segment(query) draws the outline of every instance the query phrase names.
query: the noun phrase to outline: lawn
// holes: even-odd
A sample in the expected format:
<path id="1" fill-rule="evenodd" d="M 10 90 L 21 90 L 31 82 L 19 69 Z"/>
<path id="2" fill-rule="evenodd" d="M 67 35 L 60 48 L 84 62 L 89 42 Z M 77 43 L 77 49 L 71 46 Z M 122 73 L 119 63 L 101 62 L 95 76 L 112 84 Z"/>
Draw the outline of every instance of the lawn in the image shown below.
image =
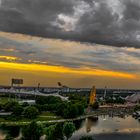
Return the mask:
<path id="1" fill-rule="evenodd" d="M 0 97 L 0 104 L 4 104 L 9 101 L 9 97 Z M 10 98 L 10 101 L 16 101 L 18 100 L 14 98 Z"/>
<path id="2" fill-rule="evenodd" d="M 50 112 L 43 112 L 42 111 L 41 116 L 56 116 L 54 113 Z"/>
<path id="3" fill-rule="evenodd" d="M 18 124 L 25 122 L 29 122 L 33 121 L 34 120 L 33 119 L 30 119 L 22 118 L 18 120 L 14 119 L 16 118 L 10 119 L 5 119 L 2 117 L 0 117 L 0 124 L 2 123 L 9 124 L 7 123 L 11 124 L 14 123 L 12 124 L 17 123 L 17 124 L 20 123 Z M 40 115 L 38 117 L 34 119 L 35 121 L 46 121 L 55 120 L 59 120 L 63 118 L 59 117 L 49 116 L 44 116 Z"/>

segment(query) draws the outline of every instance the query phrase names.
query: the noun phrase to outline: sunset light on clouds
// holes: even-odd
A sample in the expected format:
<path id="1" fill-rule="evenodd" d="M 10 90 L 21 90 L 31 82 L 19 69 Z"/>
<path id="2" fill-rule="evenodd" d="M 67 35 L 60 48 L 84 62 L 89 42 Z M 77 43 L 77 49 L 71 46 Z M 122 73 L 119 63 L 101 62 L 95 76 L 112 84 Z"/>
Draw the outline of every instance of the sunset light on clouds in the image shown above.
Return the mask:
<path id="1" fill-rule="evenodd" d="M 135 81 L 139 81 L 139 71 L 135 71 L 131 65 L 136 65 L 139 69 L 139 64 L 140 64 L 138 56 L 133 56 L 130 54 L 139 53 L 135 48 L 119 48 L 103 45 L 83 43 L 72 41 L 68 41 L 56 39 L 47 39 L 39 37 L 32 37 L 28 35 L 16 34 L 12 33 L 0 32 L 0 37 L 1 43 L 0 50 L 0 74 L 4 71 L 10 73 L 10 71 L 16 71 L 16 73 L 26 73 L 25 76 L 23 75 L 20 77 L 26 80 L 30 77 L 30 85 L 34 84 L 34 82 L 31 82 L 34 78 L 38 79 L 39 77 L 38 73 L 41 73 L 41 75 L 44 75 L 44 82 L 41 84 L 46 85 L 53 86 L 56 84 L 55 82 L 47 83 L 45 81 L 48 75 L 54 79 L 53 75 L 61 75 L 62 81 L 65 79 L 64 81 L 68 82 L 72 86 L 80 86 L 80 84 L 76 85 L 72 84 L 70 79 L 68 79 L 68 75 L 72 75 L 73 79 L 77 78 L 80 82 L 80 77 L 89 77 L 93 79 L 93 82 L 90 82 L 90 86 L 91 84 L 97 81 L 94 79 L 102 79 L 102 77 L 106 79 L 105 81 L 113 77 L 114 84 L 116 80 L 120 79 L 120 81 L 127 80 Z M 9 82 L 12 77 L 12 73 L 9 78 L 7 76 L 5 84 Z M 27 73 L 32 74 L 27 78 Z M 101 85 L 105 84 L 104 81 Z M 56 81 L 58 80 L 56 77 Z M 98 81 L 96 84 L 98 85 Z M 87 86 L 85 83 L 85 87 Z"/>
<path id="2" fill-rule="evenodd" d="M 33 1 L 35 0 L 1 0 L 0 3 L 0 74 L 2 77 L 0 80 L 0 85 L 8 85 L 10 80 L 12 77 L 25 79 L 24 85 L 35 85 L 39 82 L 45 86 L 56 86 L 57 81 L 61 81 L 73 87 L 90 87 L 94 84 L 98 87 L 103 87 L 107 86 L 115 88 L 134 88 L 139 88 L 140 76 L 140 29 L 139 18 L 140 14 L 137 10 L 140 5 L 138 0 L 130 1 L 132 0 L 106 0 L 102 1 L 92 0 L 76 0 L 78 1 L 71 0 L 67 1 L 61 0 L 57 3 L 55 1 L 47 0 Z"/>

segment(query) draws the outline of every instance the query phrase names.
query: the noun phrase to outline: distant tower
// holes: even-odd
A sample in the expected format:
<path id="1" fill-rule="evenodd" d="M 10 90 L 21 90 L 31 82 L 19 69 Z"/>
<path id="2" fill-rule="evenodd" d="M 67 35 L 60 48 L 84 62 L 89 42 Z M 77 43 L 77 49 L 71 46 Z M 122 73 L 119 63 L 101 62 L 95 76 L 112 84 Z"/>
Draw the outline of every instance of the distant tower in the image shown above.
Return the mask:
<path id="1" fill-rule="evenodd" d="M 93 86 L 90 93 L 90 98 L 89 105 L 93 105 L 95 103 L 96 99 L 96 90 L 95 86 Z"/>
<path id="2" fill-rule="evenodd" d="M 38 87 L 37 88 L 39 92 L 40 87 L 40 83 L 38 83 Z"/>
<path id="3" fill-rule="evenodd" d="M 104 100 L 106 97 L 107 91 L 107 87 L 105 87 L 104 94 Z"/>

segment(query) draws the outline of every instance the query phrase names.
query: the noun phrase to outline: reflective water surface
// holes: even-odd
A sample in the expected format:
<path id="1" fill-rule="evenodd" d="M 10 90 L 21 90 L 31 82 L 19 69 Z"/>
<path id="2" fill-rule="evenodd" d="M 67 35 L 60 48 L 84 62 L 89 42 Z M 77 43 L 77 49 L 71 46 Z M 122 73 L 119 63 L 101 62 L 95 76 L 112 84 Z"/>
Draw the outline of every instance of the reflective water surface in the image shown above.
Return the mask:
<path id="1" fill-rule="evenodd" d="M 83 136 L 87 135 L 91 136 L 96 140 L 140 140 L 140 122 L 137 120 L 136 120 L 130 116 L 128 116 L 124 118 L 112 117 L 114 118 L 107 116 L 100 116 L 98 120 L 99 121 L 94 121 L 91 119 L 87 119 L 83 121 L 79 121 L 75 122 L 75 124 L 77 129 L 73 135 L 70 139 L 71 140 L 78 140 Z M 18 136 L 20 131 L 20 127 L 12 126 L 14 127 L 1 127 L 0 130 L 0 140 L 3 140 L 6 134 L 6 132 L 10 133 L 12 136 L 16 137 Z"/>
<path id="2" fill-rule="evenodd" d="M 82 122 L 81 126 L 73 135 L 70 140 L 77 140 L 82 136 L 88 135 L 91 136 L 96 140 L 140 140 L 140 122 L 137 120 L 136 120 L 130 116 L 128 116 L 124 118 L 112 117 L 114 118 L 107 116 L 100 116 L 98 121 L 95 122 L 90 119 L 86 119 L 86 120 Z"/>

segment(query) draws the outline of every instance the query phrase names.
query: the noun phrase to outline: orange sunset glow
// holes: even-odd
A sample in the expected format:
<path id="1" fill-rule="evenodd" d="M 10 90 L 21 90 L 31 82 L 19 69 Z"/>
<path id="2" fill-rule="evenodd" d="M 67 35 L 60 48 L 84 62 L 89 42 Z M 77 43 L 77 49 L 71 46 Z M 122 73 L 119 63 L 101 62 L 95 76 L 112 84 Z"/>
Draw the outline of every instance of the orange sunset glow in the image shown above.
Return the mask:
<path id="1" fill-rule="evenodd" d="M 28 35 L 16 34 L 12 33 L 0 32 L 0 37 L 4 38 L 8 42 L 0 46 L 0 74 L 2 75 L 3 79 L 0 80 L 1 85 L 3 84 L 7 85 L 12 77 L 16 77 L 17 78 L 21 77 L 26 81 L 25 85 L 29 84 L 30 85 L 34 85 L 38 82 L 42 82 L 42 85 L 46 86 L 47 85 L 51 86 L 55 86 L 57 81 L 63 81 L 74 87 L 81 87 L 79 86 L 90 87 L 94 82 L 98 87 L 102 87 L 105 85 L 116 87 L 128 85 L 132 87 L 134 82 L 137 87 L 139 79 L 139 71 L 129 71 L 129 69 L 125 69 L 128 64 L 130 69 L 131 69 L 130 65 L 139 65 L 139 58 L 130 56 L 128 53 L 134 53 L 136 50 L 133 48 L 122 48 L 120 53 L 115 56 L 116 52 L 120 51 L 120 49 L 118 48 L 103 45 L 93 44 L 86 44 L 78 42 L 72 41 L 68 41 L 56 39 L 48 39 L 37 37 L 32 37 Z M 49 82 L 45 80 L 49 78 Z M 83 82 L 88 80 L 89 78 L 89 82 Z M 36 79 L 34 82 L 34 77 Z M 101 53 L 104 52 L 104 54 Z"/>
<path id="2" fill-rule="evenodd" d="M 47 72 L 47 71 L 49 72 L 64 73 L 76 74 L 83 75 L 89 75 L 102 76 L 122 78 L 131 79 L 135 79 L 136 77 L 135 75 L 121 72 L 109 71 L 105 70 L 93 69 L 85 68 L 75 69 L 59 66 L 40 65 L 38 64 L 28 64 L 12 63 L 4 62 L 0 62 L 0 68 L 9 69 L 7 70 L 13 69 L 23 71 L 28 71 L 35 72 L 33 71 L 40 72 Z"/>

